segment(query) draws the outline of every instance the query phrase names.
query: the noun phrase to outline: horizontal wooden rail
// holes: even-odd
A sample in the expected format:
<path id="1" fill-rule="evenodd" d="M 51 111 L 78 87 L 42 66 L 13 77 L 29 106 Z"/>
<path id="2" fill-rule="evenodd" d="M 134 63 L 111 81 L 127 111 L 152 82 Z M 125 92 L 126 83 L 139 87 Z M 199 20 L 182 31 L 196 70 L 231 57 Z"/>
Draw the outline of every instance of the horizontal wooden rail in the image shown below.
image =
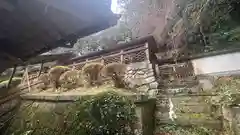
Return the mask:
<path id="1" fill-rule="evenodd" d="M 141 46 L 143 47 L 139 47 L 135 49 L 126 51 L 125 52 L 121 52 L 121 49 L 119 53 L 114 54 L 105 56 L 104 55 L 102 56 L 98 56 L 101 58 L 93 59 L 88 60 L 90 59 L 87 60 L 89 61 L 85 61 L 69 65 L 70 66 L 77 66 L 81 64 L 90 63 L 88 62 L 99 60 L 99 61 L 103 59 L 103 60 L 108 58 L 115 57 L 128 54 L 144 50 L 148 49 L 145 47 L 147 46 Z"/>

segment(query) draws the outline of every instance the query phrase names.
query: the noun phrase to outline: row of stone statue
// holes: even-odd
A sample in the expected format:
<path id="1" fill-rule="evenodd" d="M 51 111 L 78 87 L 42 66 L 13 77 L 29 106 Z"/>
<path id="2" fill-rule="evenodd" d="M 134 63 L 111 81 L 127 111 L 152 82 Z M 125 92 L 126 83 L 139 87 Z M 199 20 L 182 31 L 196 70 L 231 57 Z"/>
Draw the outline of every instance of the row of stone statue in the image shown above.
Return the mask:
<path id="1" fill-rule="evenodd" d="M 42 83 L 37 87 L 44 90 L 45 89 L 51 88 L 55 91 L 63 90 L 67 90 L 85 86 L 85 87 L 98 86 L 103 84 L 106 82 L 111 82 L 113 83 L 115 87 L 121 88 L 125 87 L 124 79 L 125 69 L 126 71 L 126 66 L 125 64 L 115 63 L 109 63 L 111 64 L 104 65 L 100 63 L 89 63 L 85 65 L 84 65 L 81 71 L 75 68 L 70 68 L 66 66 L 58 66 L 51 68 L 48 72 L 48 73 L 43 74 L 37 79 Z"/>

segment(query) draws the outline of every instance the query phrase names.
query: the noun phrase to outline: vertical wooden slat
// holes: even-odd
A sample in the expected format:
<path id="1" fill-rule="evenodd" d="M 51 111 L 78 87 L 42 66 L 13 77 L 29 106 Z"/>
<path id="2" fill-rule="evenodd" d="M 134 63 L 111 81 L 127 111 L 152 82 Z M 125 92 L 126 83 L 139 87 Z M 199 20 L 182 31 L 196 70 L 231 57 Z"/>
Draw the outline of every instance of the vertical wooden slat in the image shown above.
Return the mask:
<path id="1" fill-rule="evenodd" d="M 106 64 L 104 62 L 104 58 L 102 56 L 101 59 L 101 63 L 104 64 Z"/>
<path id="2" fill-rule="evenodd" d="M 43 67 L 44 62 L 41 62 L 41 64 L 39 72 L 37 77 L 40 77 L 41 73 L 42 73 Z"/>
<path id="3" fill-rule="evenodd" d="M 10 85 L 12 81 L 14 75 L 16 71 L 17 65 L 14 65 L 14 67 L 11 75 L 9 79 L 9 81 L 7 87 L 8 88 L 10 88 Z"/>
<path id="4" fill-rule="evenodd" d="M 124 61 L 123 51 L 122 49 L 120 53 L 121 55 L 120 60 L 121 58 L 121 63 L 125 62 Z"/>
<path id="5" fill-rule="evenodd" d="M 145 43 L 145 45 L 146 51 L 145 49 L 146 58 L 149 62 L 150 61 L 149 48 L 149 44 L 147 43 Z"/>
<path id="6" fill-rule="evenodd" d="M 21 83 L 22 84 L 25 82 L 26 78 L 26 68 L 22 78 Z"/>
<path id="7" fill-rule="evenodd" d="M 31 89 L 30 86 L 31 88 L 30 83 L 28 71 L 28 65 L 26 68 L 26 75 L 28 86 L 29 93 Z"/>

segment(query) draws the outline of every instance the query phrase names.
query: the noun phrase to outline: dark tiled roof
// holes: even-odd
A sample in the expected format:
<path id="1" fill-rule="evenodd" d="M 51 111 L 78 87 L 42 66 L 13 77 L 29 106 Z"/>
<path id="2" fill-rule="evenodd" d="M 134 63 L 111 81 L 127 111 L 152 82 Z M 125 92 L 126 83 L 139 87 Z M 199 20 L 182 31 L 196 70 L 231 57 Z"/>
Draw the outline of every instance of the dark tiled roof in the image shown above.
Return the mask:
<path id="1" fill-rule="evenodd" d="M 40 54 L 48 51 L 55 48 L 60 47 L 71 47 L 80 38 L 87 36 L 91 34 L 105 29 L 117 23 L 118 17 L 112 13 L 109 3 L 105 4 L 103 0 L 86 0 L 88 1 L 76 0 L 67 1 L 63 0 L 29 0 L 23 1 L 19 0 L 11 1 L 4 0 L 0 2 L 0 19 L 1 17 L 0 26 L 0 61 L 1 63 L 0 72 L 5 69 L 10 67 L 17 62 L 25 61 Z"/>

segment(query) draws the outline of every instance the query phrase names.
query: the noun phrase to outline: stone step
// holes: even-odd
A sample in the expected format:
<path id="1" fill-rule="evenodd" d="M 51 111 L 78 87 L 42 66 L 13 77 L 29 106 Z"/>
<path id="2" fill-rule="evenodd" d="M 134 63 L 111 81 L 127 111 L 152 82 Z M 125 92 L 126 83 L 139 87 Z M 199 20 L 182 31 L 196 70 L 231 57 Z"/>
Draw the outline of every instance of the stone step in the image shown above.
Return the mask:
<path id="1" fill-rule="evenodd" d="M 209 97 L 201 96 L 180 96 L 178 97 L 177 95 L 176 97 L 172 97 L 171 99 L 173 104 L 177 104 L 192 103 L 198 104 L 202 103 L 206 103 L 206 98 L 207 98 Z"/>
<path id="2" fill-rule="evenodd" d="M 174 109 L 173 108 L 174 112 L 179 113 L 206 113 L 211 114 L 212 112 L 211 106 L 207 104 L 199 103 L 201 104 L 190 104 L 187 103 L 183 104 L 175 104 Z"/>
<path id="3" fill-rule="evenodd" d="M 157 80 L 159 84 L 161 87 L 162 88 L 171 88 L 186 87 L 192 87 L 199 84 L 199 81 L 195 80 L 187 81 L 188 80 L 184 81 L 185 80 L 181 81 L 176 81 L 178 80 L 172 81 L 161 81 Z"/>
<path id="4" fill-rule="evenodd" d="M 196 86 L 188 87 L 189 86 L 181 87 L 171 88 L 167 88 L 165 89 L 167 94 L 169 95 L 170 94 L 176 95 L 177 94 L 186 94 L 201 93 L 202 91 L 201 86 L 199 85 L 194 85 Z"/>
<path id="5" fill-rule="evenodd" d="M 175 104 L 173 110 L 175 111 L 173 112 L 180 113 L 206 113 L 211 114 L 212 112 L 211 106 L 207 104 L 200 103 L 200 104 L 195 103 L 195 104 L 186 103 L 184 104 Z M 170 111 L 169 110 L 169 105 L 167 104 L 160 104 L 156 103 L 156 107 L 157 111 L 164 112 Z"/>
<path id="6" fill-rule="evenodd" d="M 196 113 L 188 113 L 182 114 L 184 113 L 182 113 L 176 114 L 177 118 L 173 121 L 167 116 L 169 116 L 168 114 L 160 116 L 156 116 L 157 124 L 175 124 L 183 126 L 192 126 L 194 125 L 199 126 L 203 126 L 212 128 L 217 129 L 221 128 L 221 121 L 213 118 L 210 116 L 206 114 Z"/>

